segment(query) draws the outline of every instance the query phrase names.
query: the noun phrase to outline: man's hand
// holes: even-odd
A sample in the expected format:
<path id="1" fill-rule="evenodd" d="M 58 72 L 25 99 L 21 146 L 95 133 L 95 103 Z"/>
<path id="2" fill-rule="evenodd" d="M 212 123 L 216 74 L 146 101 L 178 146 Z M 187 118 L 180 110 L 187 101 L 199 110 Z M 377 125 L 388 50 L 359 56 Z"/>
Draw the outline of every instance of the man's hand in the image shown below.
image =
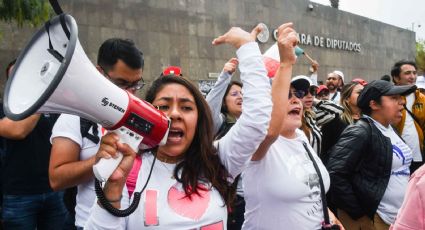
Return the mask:
<path id="1" fill-rule="evenodd" d="M 238 27 L 233 27 L 226 33 L 214 39 L 212 42 L 213 45 L 218 45 L 227 43 L 228 44 L 233 46 L 238 49 L 238 48 L 247 43 L 255 41 L 256 37 L 261 31 L 263 29 L 262 26 L 258 25 L 249 33 Z"/>
<path id="2" fill-rule="evenodd" d="M 313 60 L 311 67 L 312 67 L 313 71 L 313 72 L 317 72 L 320 65 L 319 64 L 316 60 Z"/>

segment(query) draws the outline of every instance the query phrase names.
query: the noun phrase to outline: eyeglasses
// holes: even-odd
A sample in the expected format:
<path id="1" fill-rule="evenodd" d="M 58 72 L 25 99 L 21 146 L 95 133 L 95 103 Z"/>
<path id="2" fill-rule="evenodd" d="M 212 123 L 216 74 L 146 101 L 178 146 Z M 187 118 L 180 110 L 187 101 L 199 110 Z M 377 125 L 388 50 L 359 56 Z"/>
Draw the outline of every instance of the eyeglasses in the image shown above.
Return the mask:
<path id="1" fill-rule="evenodd" d="M 240 91 L 233 91 L 230 93 L 230 97 L 231 96 L 235 97 L 239 95 L 242 96 L 243 96 L 242 92 Z"/>
<path id="2" fill-rule="evenodd" d="M 126 81 L 120 82 L 118 82 L 111 77 L 104 68 L 100 66 L 104 74 L 104 76 L 108 78 L 108 80 L 109 80 L 117 86 L 122 89 L 128 90 L 132 90 L 136 91 L 142 89 L 145 85 L 146 84 L 143 79 L 142 77 L 139 81 L 132 83 Z"/>
<path id="3" fill-rule="evenodd" d="M 288 99 L 290 99 L 294 96 L 299 99 L 302 99 L 305 95 L 306 94 L 305 91 L 301 90 L 290 90 L 289 92 Z"/>

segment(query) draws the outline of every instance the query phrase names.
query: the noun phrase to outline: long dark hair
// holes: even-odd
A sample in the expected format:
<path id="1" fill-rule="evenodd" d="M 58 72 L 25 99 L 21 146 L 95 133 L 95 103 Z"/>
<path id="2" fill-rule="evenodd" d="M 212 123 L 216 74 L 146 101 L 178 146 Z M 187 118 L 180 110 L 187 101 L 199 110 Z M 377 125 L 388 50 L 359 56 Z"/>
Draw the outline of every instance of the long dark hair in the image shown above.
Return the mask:
<path id="1" fill-rule="evenodd" d="M 223 97 L 222 102 L 221 113 L 225 114 L 226 116 L 228 115 L 228 111 L 227 106 L 225 103 L 225 101 L 226 97 L 230 90 L 233 85 L 236 85 L 240 87 L 241 89 L 243 86 L 243 84 L 241 82 L 237 81 L 233 81 L 235 80 L 231 81 L 226 89 L 225 93 Z"/>
<path id="2" fill-rule="evenodd" d="M 183 86 L 188 89 L 193 96 L 198 110 L 198 118 L 195 132 L 193 140 L 188 149 L 184 154 L 184 160 L 177 164 L 174 171 L 174 176 L 178 182 L 182 183 L 186 196 L 190 197 L 194 193 L 199 195 L 199 189 L 204 190 L 199 185 L 198 181 L 204 181 L 211 184 L 220 194 L 226 204 L 229 205 L 232 198 L 230 187 L 227 180 L 230 175 L 222 164 L 217 153 L 217 149 L 213 145 L 214 138 L 211 112 L 207 103 L 198 89 L 186 79 L 182 77 L 170 76 L 161 77 L 155 80 L 146 95 L 146 101 L 151 103 L 155 100 L 156 94 L 169 84 L 178 84 Z M 181 170 L 181 176 L 178 175 Z"/>

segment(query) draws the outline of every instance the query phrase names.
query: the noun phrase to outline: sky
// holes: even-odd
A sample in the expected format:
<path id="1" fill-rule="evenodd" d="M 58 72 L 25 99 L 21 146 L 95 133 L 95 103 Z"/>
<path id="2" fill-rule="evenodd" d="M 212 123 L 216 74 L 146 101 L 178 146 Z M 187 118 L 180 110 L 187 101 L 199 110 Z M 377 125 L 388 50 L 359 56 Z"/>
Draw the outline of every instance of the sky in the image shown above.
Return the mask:
<path id="1" fill-rule="evenodd" d="M 415 31 L 417 40 L 420 39 L 425 40 L 425 0 L 339 0 L 339 9 L 345 11 L 370 18 L 379 21 L 399 27 Z M 330 0 L 311 0 L 312 2 L 316 2 L 325 5 L 330 5 Z"/>

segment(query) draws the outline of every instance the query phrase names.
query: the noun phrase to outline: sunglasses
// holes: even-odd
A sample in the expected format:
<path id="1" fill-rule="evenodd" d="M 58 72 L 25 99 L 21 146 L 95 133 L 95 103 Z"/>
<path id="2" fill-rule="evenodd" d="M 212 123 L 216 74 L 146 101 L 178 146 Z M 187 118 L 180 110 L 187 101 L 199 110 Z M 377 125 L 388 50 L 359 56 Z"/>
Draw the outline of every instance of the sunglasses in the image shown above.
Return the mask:
<path id="1" fill-rule="evenodd" d="M 317 87 L 315 86 L 310 86 L 308 91 L 310 95 L 311 94 L 313 96 L 317 96 Z"/>
<path id="2" fill-rule="evenodd" d="M 305 95 L 306 94 L 305 91 L 301 90 L 290 90 L 289 92 L 288 99 L 290 99 L 294 96 L 299 99 L 302 99 Z"/>

